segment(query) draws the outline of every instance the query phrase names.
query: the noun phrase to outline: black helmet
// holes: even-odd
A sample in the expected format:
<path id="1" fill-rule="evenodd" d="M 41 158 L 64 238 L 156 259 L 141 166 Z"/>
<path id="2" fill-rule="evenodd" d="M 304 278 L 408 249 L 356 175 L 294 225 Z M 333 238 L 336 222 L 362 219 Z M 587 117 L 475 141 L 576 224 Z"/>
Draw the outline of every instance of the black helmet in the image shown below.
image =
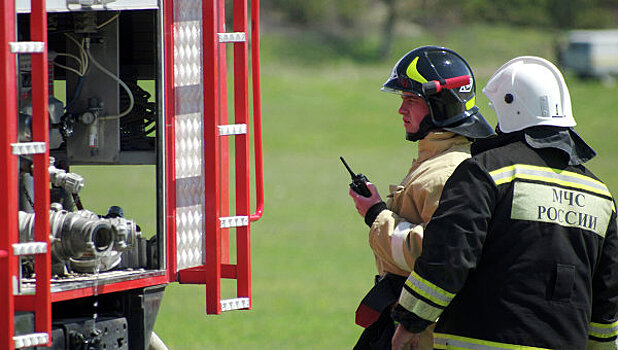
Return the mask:
<path id="1" fill-rule="evenodd" d="M 439 128 L 471 138 L 484 138 L 495 134 L 493 129 L 480 113 L 475 100 L 476 83 L 471 69 L 466 61 L 457 53 L 447 48 L 435 46 L 423 46 L 410 51 L 397 62 L 389 78 L 383 85 L 381 90 L 402 95 L 416 95 L 422 97 L 428 104 L 430 113 L 422 122 L 418 132 L 406 137 L 413 141 L 424 138 L 430 130 Z M 470 84 L 452 89 L 444 89 L 434 94 L 424 93 L 423 84 L 432 81 L 443 82 L 447 79 L 466 75 L 470 75 Z"/>

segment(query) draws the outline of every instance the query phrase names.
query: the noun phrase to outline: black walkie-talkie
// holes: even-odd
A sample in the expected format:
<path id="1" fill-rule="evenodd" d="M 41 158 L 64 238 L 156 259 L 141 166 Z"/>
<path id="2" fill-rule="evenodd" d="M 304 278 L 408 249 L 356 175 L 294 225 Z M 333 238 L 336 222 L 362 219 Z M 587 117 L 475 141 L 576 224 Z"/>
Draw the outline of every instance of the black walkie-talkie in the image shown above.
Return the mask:
<path id="1" fill-rule="evenodd" d="M 350 174 L 353 182 L 349 184 L 350 188 L 357 193 L 365 197 L 371 197 L 371 193 L 366 184 L 369 180 L 361 173 L 355 174 L 350 168 L 342 156 L 340 156 L 340 159 Z"/>

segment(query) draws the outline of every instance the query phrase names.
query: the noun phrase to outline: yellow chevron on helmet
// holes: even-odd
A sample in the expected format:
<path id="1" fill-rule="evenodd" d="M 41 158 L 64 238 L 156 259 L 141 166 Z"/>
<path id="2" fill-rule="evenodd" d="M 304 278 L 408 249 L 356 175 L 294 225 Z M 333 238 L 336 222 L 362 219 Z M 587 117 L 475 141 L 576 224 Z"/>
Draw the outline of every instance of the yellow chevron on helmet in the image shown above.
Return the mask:
<path id="1" fill-rule="evenodd" d="M 426 83 L 428 80 L 422 76 L 422 74 L 418 71 L 417 67 L 417 63 L 418 63 L 419 58 L 417 55 L 417 57 L 413 59 L 406 70 L 407 75 L 412 79 L 422 84 L 422 83 Z"/>

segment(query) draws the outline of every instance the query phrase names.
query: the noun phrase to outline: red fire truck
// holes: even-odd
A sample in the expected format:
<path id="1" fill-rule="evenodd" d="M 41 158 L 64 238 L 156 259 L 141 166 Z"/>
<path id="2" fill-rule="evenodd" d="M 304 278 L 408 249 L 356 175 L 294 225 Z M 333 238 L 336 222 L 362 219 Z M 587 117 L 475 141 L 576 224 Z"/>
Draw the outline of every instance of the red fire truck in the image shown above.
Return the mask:
<path id="1" fill-rule="evenodd" d="M 0 0 L 0 109 L 0 194 L 0 284 L 0 349 L 147 349 L 165 286 L 171 282 L 206 285 L 206 314 L 251 308 L 250 224 L 263 214 L 263 196 L 259 70 L 259 1 L 241 0 Z M 93 181 L 105 181 L 110 192 L 138 166 L 151 166 L 155 185 L 151 188 L 157 203 L 150 223 L 138 222 L 124 213 L 122 206 L 110 202 L 108 212 L 96 212 L 79 198 L 81 189 L 94 185 L 78 173 L 81 168 L 112 169 L 113 179 L 98 175 Z M 228 299 L 222 297 L 221 279 L 236 279 L 236 292 Z M 152 232 L 143 232 L 141 227 L 153 227 Z"/>

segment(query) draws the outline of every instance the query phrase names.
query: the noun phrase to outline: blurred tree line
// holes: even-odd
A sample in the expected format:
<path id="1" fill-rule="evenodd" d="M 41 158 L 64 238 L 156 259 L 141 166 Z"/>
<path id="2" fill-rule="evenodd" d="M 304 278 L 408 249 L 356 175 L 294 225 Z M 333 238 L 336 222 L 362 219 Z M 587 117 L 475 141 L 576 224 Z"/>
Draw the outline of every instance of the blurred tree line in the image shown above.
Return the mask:
<path id="1" fill-rule="evenodd" d="M 344 25 L 352 25 L 366 17 L 371 12 L 375 10 L 375 3 L 381 3 L 388 8 L 389 16 L 393 16 L 398 20 L 417 22 L 421 24 L 442 23 L 446 20 L 455 20 L 460 23 L 470 21 L 505 22 L 516 25 L 559 28 L 604 28 L 615 26 L 618 14 L 618 1 L 614 0 L 448 0 L 313 0 L 262 0 L 261 4 L 265 11 L 278 13 L 284 20 L 299 26 L 317 26 L 337 20 Z"/>
<path id="2" fill-rule="evenodd" d="M 297 28 L 317 28 L 339 37 L 361 36 L 370 31 L 377 32 L 381 36 L 380 45 L 381 56 L 385 57 L 390 54 L 396 24 L 413 24 L 430 31 L 436 31 L 473 22 L 497 23 L 559 30 L 608 28 L 617 27 L 618 21 L 618 0 L 428 0 L 261 0 L 262 14 L 268 14 L 271 20 Z"/>

